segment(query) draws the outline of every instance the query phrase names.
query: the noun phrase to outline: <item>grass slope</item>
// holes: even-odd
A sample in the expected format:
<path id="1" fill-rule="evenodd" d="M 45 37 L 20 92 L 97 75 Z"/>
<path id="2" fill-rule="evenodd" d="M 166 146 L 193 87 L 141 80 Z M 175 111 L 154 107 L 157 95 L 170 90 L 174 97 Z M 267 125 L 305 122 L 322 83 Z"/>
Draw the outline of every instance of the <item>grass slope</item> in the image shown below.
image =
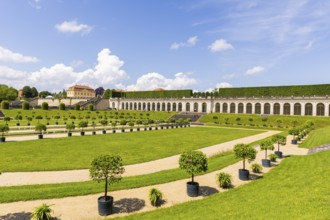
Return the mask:
<path id="1" fill-rule="evenodd" d="M 103 183 L 98 183 L 94 181 L 86 181 L 86 182 L 54 184 L 35 185 L 23 186 L 0 187 L 0 203 L 20 201 L 55 198 L 61 198 L 71 196 L 85 195 L 103 192 L 104 188 Z M 166 170 L 151 174 L 123 178 L 118 184 L 114 184 L 109 187 L 109 191 L 135 188 L 169 182 L 191 177 L 183 170 L 178 168 L 176 169 Z M 212 172 L 221 169 L 238 161 L 232 152 L 223 152 L 208 159 L 208 172 Z"/>
<path id="2" fill-rule="evenodd" d="M 216 194 L 204 200 L 190 202 L 182 204 L 169 208 L 160 209 L 156 211 L 129 216 L 125 219 L 205 219 L 330 219 L 330 213 L 329 205 L 330 201 L 330 175 L 324 175 L 330 173 L 330 151 L 327 151 L 308 156 L 297 156 L 286 159 L 278 167 L 273 169 L 262 178 L 247 185 L 230 190 L 224 193 Z"/>
<path id="3" fill-rule="evenodd" d="M 220 143 L 260 133 L 260 131 L 249 130 L 227 129 L 195 127 L 193 128 L 186 128 L 152 131 L 90 136 L 38 140 L 19 142 L 7 142 L 0 145 L 0 155 L 3 155 L 0 161 L 0 169 L 5 172 L 14 171 L 31 171 L 54 170 L 64 170 L 89 168 L 92 159 L 101 154 L 116 154 L 121 155 L 125 164 L 132 164 L 144 162 L 179 154 L 187 150 L 198 149 Z"/>
<path id="4" fill-rule="evenodd" d="M 302 144 L 299 145 L 299 147 L 306 148 L 310 148 L 330 143 L 330 134 L 329 136 L 330 130 L 330 125 L 329 127 L 325 127 L 320 129 L 314 130 L 307 136 L 306 140 L 304 140 Z"/>

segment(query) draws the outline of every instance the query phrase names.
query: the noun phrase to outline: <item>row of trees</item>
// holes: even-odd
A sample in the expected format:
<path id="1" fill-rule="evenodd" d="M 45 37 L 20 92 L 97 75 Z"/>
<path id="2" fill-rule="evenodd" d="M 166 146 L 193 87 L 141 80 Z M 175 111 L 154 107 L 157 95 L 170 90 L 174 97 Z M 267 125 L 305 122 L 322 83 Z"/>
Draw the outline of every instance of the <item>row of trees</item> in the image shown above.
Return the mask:
<path id="1" fill-rule="evenodd" d="M 15 88 L 7 86 L 7 85 L 0 84 L 0 102 L 4 101 L 2 100 L 7 100 L 12 101 L 16 99 L 17 97 L 18 92 Z"/>

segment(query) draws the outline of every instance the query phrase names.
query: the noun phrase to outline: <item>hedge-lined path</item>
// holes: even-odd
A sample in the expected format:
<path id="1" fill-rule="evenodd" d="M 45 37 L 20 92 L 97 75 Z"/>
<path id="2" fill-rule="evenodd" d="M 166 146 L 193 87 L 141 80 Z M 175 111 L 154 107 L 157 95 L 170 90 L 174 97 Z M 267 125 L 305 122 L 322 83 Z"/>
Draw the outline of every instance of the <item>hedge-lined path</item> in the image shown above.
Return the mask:
<path id="1" fill-rule="evenodd" d="M 147 211 L 157 209 L 150 205 L 148 198 L 148 193 L 150 189 L 154 187 L 163 192 L 165 202 L 161 207 L 167 207 L 184 202 L 201 199 L 215 193 L 222 192 L 225 190 L 219 188 L 215 180 L 216 175 L 220 172 L 226 172 L 232 175 L 232 181 L 234 188 L 250 182 L 251 181 L 241 181 L 238 177 L 238 169 L 242 168 L 242 160 L 221 170 L 204 175 L 195 177 L 196 182 L 199 182 L 200 186 L 200 196 L 193 198 L 186 195 L 186 182 L 191 179 L 186 179 L 158 185 L 144 187 L 133 189 L 110 192 L 109 194 L 114 197 L 114 214 L 107 217 L 114 217 L 126 215 L 135 212 Z M 26 215 L 36 207 L 43 203 L 52 204 L 51 208 L 54 210 L 53 216 L 64 220 L 68 219 L 91 220 L 104 218 L 98 215 L 97 206 L 97 198 L 103 194 L 95 194 L 86 196 L 70 197 L 59 199 L 53 199 L 19 202 L 1 204 L 0 215 L 0 220 L 3 216 L 14 215 L 17 213 L 26 213 Z M 291 145 L 288 137 L 288 144 L 281 149 L 285 155 L 291 154 L 306 155 L 308 150 L 309 149 L 300 149 L 295 145 Z M 261 163 L 261 161 L 264 157 L 264 151 L 259 151 L 254 162 Z M 263 168 L 263 173 L 267 172 L 272 168 Z M 274 165 L 280 163 L 279 159 Z M 253 175 L 255 179 L 258 175 Z M 99 187 L 104 187 L 101 183 Z"/>
<path id="2" fill-rule="evenodd" d="M 89 172 L 86 168 L 82 170 L 54 171 L 23 172 L 13 172 L 3 173 L 0 177 L 0 186 L 28 185 L 39 184 L 57 183 L 74 182 L 78 182 L 90 180 Z M 169 157 L 143 163 L 130 165 L 125 166 L 125 170 L 124 177 L 137 175 L 148 174 L 178 167 L 179 155 Z M 223 143 L 201 149 L 199 150 L 203 152 L 209 157 L 213 155 L 223 151 L 232 150 L 235 144 L 242 143 L 251 143 L 258 140 L 271 136 L 280 132 L 281 131 L 267 131 L 263 133 L 242 138 Z"/>

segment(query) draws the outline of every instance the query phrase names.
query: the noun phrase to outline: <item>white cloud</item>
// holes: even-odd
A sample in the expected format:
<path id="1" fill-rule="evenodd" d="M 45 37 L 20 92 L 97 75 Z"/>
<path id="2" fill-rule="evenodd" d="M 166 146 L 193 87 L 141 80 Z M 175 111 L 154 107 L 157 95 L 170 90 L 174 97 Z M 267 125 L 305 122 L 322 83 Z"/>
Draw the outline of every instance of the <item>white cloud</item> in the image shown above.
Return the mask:
<path id="1" fill-rule="evenodd" d="M 197 41 L 198 41 L 198 37 L 197 36 L 193 36 L 193 37 L 188 38 L 186 42 L 181 42 L 179 43 L 175 42 L 171 44 L 170 49 L 179 49 L 181 47 L 191 47 L 195 45 L 196 45 Z"/>
<path id="2" fill-rule="evenodd" d="M 213 52 L 217 52 L 226 50 L 233 49 L 233 46 L 225 40 L 223 39 L 219 39 L 217 40 L 211 44 L 208 48 Z"/>
<path id="3" fill-rule="evenodd" d="M 229 88 L 233 87 L 230 83 L 224 82 L 220 82 L 222 83 L 217 83 L 216 86 L 216 88 Z"/>
<path id="4" fill-rule="evenodd" d="M 5 61 L 19 63 L 27 63 L 32 62 L 32 63 L 40 61 L 35 57 L 27 56 L 25 56 L 19 53 L 12 52 L 11 50 L 4 48 L 0 46 L 0 61 Z"/>
<path id="5" fill-rule="evenodd" d="M 72 61 L 69 65 L 74 68 L 78 67 L 84 64 L 84 62 L 80 60 L 76 60 Z"/>
<path id="6" fill-rule="evenodd" d="M 164 76 L 158 73 L 152 72 L 153 73 L 149 73 L 145 74 L 138 78 L 136 84 L 127 86 L 125 89 L 131 91 L 152 90 L 156 88 L 162 88 L 167 90 L 176 89 L 184 89 L 188 87 L 197 83 L 196 79 L 190 77 L 191 73 L 184 73 L 182 72 L 175 74 L 174 78 L 167 78 Z M 121 89 L 123 89 L 123 85 L 119 85 Z"/>
<path id="7" fill-rule="evenodd" d="M 36 9 L 41 9 L 41 0 L 33 0 L 29 1 L 30 6 Z"/>
<path id="8" fill-rule="evenodd" d="M 63 23 L 55 25 L 55 27 L 59 32 L 68 33 L 76 33 L 80 32 L 82 35 L 87 34 L 92 30 L 92 27 L 86 24 L 80 24 L 76 22 L 78 21 L 64 21 Z"/>
<path id="9" fill-rule="evenodd" d="M 266 69 L 264 67 L 260 66 L 254 66 L 256 67 L 251 68 L 246 71 L 245 75 L 254 75 L 262 72 Z"/>
<path id="10" fill-rule="evenodd" d="M 1 81 L 6 80 L 10 81 L 11 80 L 15 80 L 15 81 L 26 77 L 27 73 L 22 71 L 16 70 L 6 66 L 0 66 L 0 75 Z M 3 83 L 2 81 L 1 83 Z"/>
<path id="11" fill-rule="evenodd" d="M 312 48 L 314 43 L 314 41 L 309 41 L 308 44 L 303 48 L 307 50 L 308 50 Z"/>

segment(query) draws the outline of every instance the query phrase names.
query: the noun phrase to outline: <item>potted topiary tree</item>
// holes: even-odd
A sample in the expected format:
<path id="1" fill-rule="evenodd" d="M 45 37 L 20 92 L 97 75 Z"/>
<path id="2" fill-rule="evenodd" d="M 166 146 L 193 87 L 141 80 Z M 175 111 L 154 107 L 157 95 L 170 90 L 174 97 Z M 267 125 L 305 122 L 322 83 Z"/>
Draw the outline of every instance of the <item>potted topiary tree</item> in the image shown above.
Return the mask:
<path id="1" fill-rule="evenodd" d="M 92 179 L 98 182 L 105 181 L 105 187 L 104 196 L 98 197 L 98 209 L 99 215 L 103 216 L 108 215 L 112 213 L 113 201 L 113 197 L 107 195 L 108 185 L 119 182 L 121 179 L 121 174 L 123 174 L 125 170 L 122 163 L 122 157 L 118 156 L 103 155 L 96 158 L 92 161 L 90 170 L 90 175 Z"/>
<path id="2" fill-rule="evenodd" d="M 22 120 L 22 115 L 21 115 L 18 113 L 15 117 L 16 121 L 17 119 L 16 126 L 20 126 L 20 120 Z"/>
<path id="3" fill-rule="evenodd" d="M 284 146 L 285 145 L 286 145 L 287 138 L 285 136 L 278 134 L 276 136 L 275 134 L 272 138 L 272 140 L 276 145 L 277 143 L 278 148 L 277 151 L 273 152 L 275 153 L 275 156 L 276 154 L 278 158 L 282 158 L 283 157 L 283 153 L 280 150 L 280 145 Z"/>
<path id="4" fill-rule="evenodd" d="M 260 143 L 260 149 L 265 151 L 265 159 L 262 159 L 262 166 L 266 167 L 270 167 L 271 166 L 271 162 L 268 158 L 267 160 L 267 150 L 274 150 L 273 142 L 269 140 L 265 140 Z"/>
<path id="5" fill-rule="evenodd" d="M 116 133 L 116 128 L 117 122 L 115 121 L 113 122 L 112 122 L 111 126 L 112 124 L 112 132 L 115 133 Z"/>
<path id="6" fill-rule="evenodd" d="M 73 124 L 68 123 L 70 124 L 66 124 L 66 128 L 68 132 L 68 137 L 71 137 L 72 135 L 72 130 L 76 129 L 75 128 L 75 125 Z"/>
<path id="7" fill-rule="evenodd" d="M 61 116 L 57 115 L 53 117 L 55 118 L 55 124 L 58 125 L 58 120 L 61 118 L 59 117 Z"/>
<path id="8" fill-rule="evenodd" d="M 295 128 L 293 128 L 289 130 L 289 134 L 293 136 L 293 138 L 291 142 L 291 144 L 295 144 L 293 145 L 297 144 L 297 141 L 296 136 L 299 135 L 299 130 Z"/>
<path id="9" fill-rule="evenodd" d="M 9 132 L 9 130 L 10 130 L 8 125 L 6 124 L 1 124 L 0 127 L 0 131 L 2 134 L 0 138 L 0 142 L 5 142 L 6 138 L 5 137 L 5 133 Z"/>
<path id="10" fill-rule="evenodd" d="M 121 132 L 125 132 L 125 128 L 124 127 L 127 123 L 127 121 L 123 119 L 123 120 L 120 121 L 120 125 L 122 125 L 122 127 Z"/>
<path id="11" fill-rule="evenodd" d="M 143 123 L 144 127 L 144 131 L 147 131 L 147 127 L 149 124 L 148 120 L 145 120 Z"/>
<path id="12" fill-rule="evenodd" d="M 81 133 L 80 131 L 81 136 L 84 136 L 85 135 L 84 128 L 88 126 L 88 125 L 87 121 L 80 121 L 78 125 L 79 127 L 80 129 L 81 127 Z"/>
<path id="13" fill-rule="evenodd" d="M 208 167 L 207 160 L 207 158 L 205 154 L 199 151 L 190 151 L 188 152 L 184 152 L 180 157 L 179 162 L 180 168 L 184 170 L 189 174 L 190 174 L 192 178 L 191 181 L 187 182 L 187 192 L 188 196 L 193 197 L 194 197 L 198 196 L 199 192 L 199 184 L 198 182 L 194 182 L 194 175 L 207 171 Z"/>
<path id="14" fill-rule="evenodd" d="M 137 127 L 137 131 L 140 131 L 140 127 L 139 127 L 142 123 L 142 119 L 141 121 L 140 119 L 136 121 Z"/>
<path id="15" fill-rule="evenodd" d="M 99 122 L 103 127 L 102 133 L 105 134 L 106 134 L 106 127 L 108 124 L 108 120 L 104 119 L 100 120 Z"/>
<path id="16" fill-rule="evenodd" d="M 135 121 L 131 121 L 128 123 L 130 127 L 130 132 L 133 132 L 134 122 Z"/>
<path id="17" fill-rule="evenodd" d="M 47 129 L 46 125 L 39 123 L 35 126 L 35 131 L 39 132 L 38 137 L 38 139 L 43 139 L 43 133 L 42 132 L 47 130 Z"/>
<path id="18" fill-rule="evenodd" d="M 27 125 L 30 126 L 31 125 L 32 117 L 28 117 L 26 118 L 28 122 Z"/>
<path id="19" fill-rule="evenodd" d="M 239 179 L 244 180 L 248 180 L 249 178 L 249 170 L 246 170 L 245 167 L 245 161 L 247 160 L 250 162 L 254 160 L 256 156 L 257 151 L 251 146 L 246 144 L 236 144 L 234 148 L 234 153 L 235 151 L 236 158 L 240 158 L 243 159 L 243 169 L 239 169 Z"/>

